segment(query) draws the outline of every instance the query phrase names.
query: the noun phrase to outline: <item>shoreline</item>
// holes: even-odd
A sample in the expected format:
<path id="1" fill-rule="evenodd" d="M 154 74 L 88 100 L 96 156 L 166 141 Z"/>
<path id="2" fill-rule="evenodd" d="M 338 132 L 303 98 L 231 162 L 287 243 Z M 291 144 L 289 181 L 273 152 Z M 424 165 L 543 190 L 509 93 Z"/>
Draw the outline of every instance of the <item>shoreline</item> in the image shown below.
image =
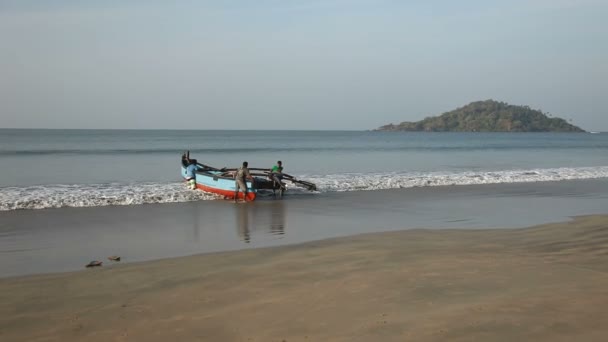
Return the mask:
<path id="1" fill-rule="evenodd" d="M 159 262 L 177 262 L 183 259 L 213 257 L 229 256 L 236 253 L 273 251 L 276 252 L 335 244 L 347 243 L 352 240 L 364 239 L 368 237 L 376 239 L 381 238 L 386 235 L 398 235 L 406 233 L 421 233 L 426 232 L 431 233 L 462 233 L 507 231 L 528 230 L 536 229 L 541 227 L 557 225 L 563 225 L 577 221 L 596 218 L 605 218 L 608 222 L 608 213 L 603 214 L 574 215 L 565 220 L 549 222 L 526 227 L 480 228 L 465 228 L 461 227 L 449 228 L 435 228 L 427 227 L 357 233 L 352 235 L 330 237 L 287 244 L 275 245 L 250 248 L 244 247 L 240 249 L 215 251 L 175 256 L 164 257 L 156 259 L 131 261 L 125 261 L 111 262 L 106 258 L 100 258 L 104 265 L 99 267 L 85 268 L 84 263 L 81 269 L 64 271 L 37 273 L 0 277 L 0 282 L 14 280 L 41 277 L 68 276 L 85 272 L 93 272 L 94 270 L 109 269 L 118 269 L 126 267 L 158 263 Z"/>
<path id="2" fill-rule="evenodd" d="M 369 233 L 423 228 L 432 229 L 470 228 L 475 229 L 524 227 L 565 220 L 573 216 L 600 214 L 605 213 L 608 200 L 608 179 L 596 180 L 506 185 L 485 185 L 456 188 L 431 187 L 402 190 L 361 191 L 330 194 L 321 197 L 305 196 L 235 205 L 221 201 L 210 201 L 124 206 L 113 206 L 2 212 L 0 216 L 0 254 L 0 277 L 81 270 L 90 260 L 100 260 L 112 255 L 121 255 L 123 263 L 153 260 L 206 253 L 298 244 L 304 242 Z"/>
<path id="3" fill-rule="evenodd" d="M 138 340 L 161 341 L 169 338 L 236 341 L 377 340 L 515 340 L 604 340 L 608 335 L 608 328 L 602 323 L 608 308 L 608 215 L 577 216 L 566 222 L 545 224 L 527 228 L 487 229 L 418 229 L 363 234 L 275 247 L 213 253 L 133 263 L 74 272 L 24 276 L 0 279 L 0 336 L 10 340 L 72 340 L 107 341 Z"/>

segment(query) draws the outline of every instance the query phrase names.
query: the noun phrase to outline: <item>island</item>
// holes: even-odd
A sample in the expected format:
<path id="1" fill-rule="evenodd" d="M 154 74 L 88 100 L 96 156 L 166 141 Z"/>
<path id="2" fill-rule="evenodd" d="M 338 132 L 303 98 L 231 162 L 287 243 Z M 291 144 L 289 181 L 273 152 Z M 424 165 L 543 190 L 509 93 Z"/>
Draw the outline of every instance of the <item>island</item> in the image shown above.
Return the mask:
<path id="1" fill-rule="evenodd" d="M 506 103 L 492 100 L 474 102 L 439 116 L 429 117 L 417 122 L 403 122 L 399 124 L 390 124 L 379 127 L 374 131 L 417 131 L 440 132 L 584 132 L 586 131 L 561 118 L 553 117 L 541 111 L 532 109 L 528 106 L 511 105 Z"/>

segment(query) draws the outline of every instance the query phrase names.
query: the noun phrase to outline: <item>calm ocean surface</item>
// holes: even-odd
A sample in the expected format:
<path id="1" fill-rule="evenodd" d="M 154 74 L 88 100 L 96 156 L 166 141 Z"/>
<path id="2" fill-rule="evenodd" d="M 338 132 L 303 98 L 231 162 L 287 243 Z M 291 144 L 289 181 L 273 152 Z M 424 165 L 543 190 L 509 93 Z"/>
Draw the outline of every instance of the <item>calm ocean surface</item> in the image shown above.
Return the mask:
<path id="1" fill-rule="evenodd" d="M 319 185 L 319 193 L 343 191 L 377 190 L 426 186 L 490 184 L 602 178 L 608 177 L 608 134 L 508 133 L 413 133 L 326 131 L 183 131 L 161 130 L 28 130 L 0 129 L 0 210 L 31 209 L 179 202 L 212 199 L 205 194 L 185 190 L 179 178 L 179 157 L 186 149 L 201 162 L 216 166 L 237 166 L 244 160 L 249 161 L 251 167 L 271 167 L 276 160 L 283 160 L 287 173 L 314 181 Z M 301 193 L 295 189 L 291 193 L 297 195 Z"/>

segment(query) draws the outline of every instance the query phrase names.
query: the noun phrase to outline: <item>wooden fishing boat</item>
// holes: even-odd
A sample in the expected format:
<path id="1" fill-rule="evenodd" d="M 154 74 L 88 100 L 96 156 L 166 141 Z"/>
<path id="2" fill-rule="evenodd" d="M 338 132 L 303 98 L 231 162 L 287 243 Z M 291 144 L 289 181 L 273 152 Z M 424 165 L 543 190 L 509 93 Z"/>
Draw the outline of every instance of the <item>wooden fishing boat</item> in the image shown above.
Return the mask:
<path id="1" fill-rule="evenodd" d="M 196 172 L 196 188 L 203 191 L 220 195 L 227 199 L 234 199 L 235 195 L 235 174 L 238 168 L 223 168 L 219 169 L 208 165 L 196 162 L 198 170 Z M 256 199 L 260 190 L 269 190 L 282 196 L 286 188 L 284 182 L 289 182 L 312 191 L 316 190 L 316 185 L 310 182 L 299 180 L 288 174 L 282 173 L 280 179 L 268 169 L 260 168 L 249 168 L 253 180 L 246 180 L 247 192 L 247 201 L 252 201 Z M 186 168 L 190 159 L 188 151 L 182 156 L 181 167 L 181 174 L 184 179 L 186 178 Z M 244 192 L 239 190 L 237 199 L 244 199 Z"/>

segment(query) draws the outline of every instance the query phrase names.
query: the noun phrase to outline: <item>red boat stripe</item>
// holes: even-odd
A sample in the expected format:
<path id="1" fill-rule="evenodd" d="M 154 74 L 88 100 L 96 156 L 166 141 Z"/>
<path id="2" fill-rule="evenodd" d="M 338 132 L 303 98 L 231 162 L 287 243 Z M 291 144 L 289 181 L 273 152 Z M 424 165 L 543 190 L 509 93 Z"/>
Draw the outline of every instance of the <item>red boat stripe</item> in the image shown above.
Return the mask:
<path id="1" fill-rule="evenodd" d="M 234 192 L 232 191 L 213 188 L 200 184 L 196 184 L 197 188 L 206 192 L 217 194 L 224 196 L 228 198 L 233 199 L 234 197 Z M 252 192 L 248 192 L 247 195 L 247 200 L 251 201 L 255 200 L 256 196 L 256 193 Z M 244 193 L 239 191 L 238 196 L 239 199 L 243 199 Z"/>

